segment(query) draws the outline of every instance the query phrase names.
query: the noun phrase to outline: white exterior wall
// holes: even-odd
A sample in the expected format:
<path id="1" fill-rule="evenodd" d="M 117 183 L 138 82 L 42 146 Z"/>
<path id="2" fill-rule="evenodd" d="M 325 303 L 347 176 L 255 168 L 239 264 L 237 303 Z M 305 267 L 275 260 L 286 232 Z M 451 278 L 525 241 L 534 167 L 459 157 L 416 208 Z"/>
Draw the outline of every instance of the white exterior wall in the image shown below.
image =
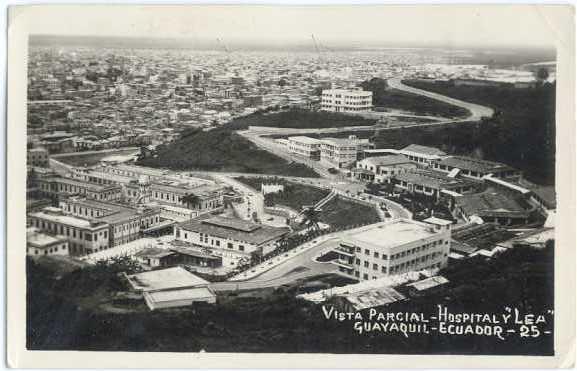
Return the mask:
<path id="1" fill-rule="evenodd" d="M 37 227 L 40 231 L 58 234 L 64 236 L 68 239 L 70 255 L 83 255 L 103 250 L 109 248 L 108 224 L 104 224 L 100 226 L 91 229 L 78 227 L 65 224 L 47 219 L 35 217 L 30 217 L 31 226 Z M 87 235 L 91 236 L 92 242 L 86 239 Z"/>
<path id="2" fill-rule="evenodd" d="M 350 258 L 342 254 L 341 259 L 353 267 L 352 271 L 341 268 L 341 272 L 348 274 L 352 278 L 363 280 L 370 280 L 386 276 L 402 274 L 408 272 L 426 269 L 441 268 L 447 265 L 450 246 L 450 228 L 444 227 L 447 228 L 434 235 L 426 238 L 390 248 L 380 248 L 364 246 L 355 246 L 353 253 L 354 257 Z M 382 258 L 386 255 L 386 259 Z"/>
<path id="3" fill-rule="evenodd" d="M 418 167 L 414 164 L 399 164 L 401 165 L 389 166 L 380 166 L 376 175 L 375 178 L 376 181 L 382 183 L 388 181 L 392 176 L 400 174 L 406 172 L 411 169 L 415 169 Z"/>
<path id="4" fill-rule="evenodd" d="M 372 92 L 352 90 L 323 90 L 321 97 L 321 109 L 326 111 L 339 112 L 357 112 L 370 111 L 372 108 Z"/>
<path id="5" fill-rule="evenodd" d="M 39 247 L 28 245 L 27 248 L 27 254 L 31 256 L 48 256 L 57 255 L 64 256 L 69 254 L 68 247 L 68 241 L 62 241 L 61 243 L 57 243 L 46 247 Z"/>
<path id="6" fill-rule="evenodd" d="M 321 142 L 315 143 L 304 142 L 296 138 L 292 138 L 288 138 L 289 143 L 288 145 L 289 151 L 309 158 L 313 157 L 313 153 L 319 151 L 321 146 Z"/>
<path id="7" fill-rule="evenodd" d="M 339 146 L 327 143 L 323 143 L 321 146 L 321 161 L 325 162 L 340 168 L 356 162 L 358 153 L 357 146 L 351 145 L 347 145 Z"/>
<path id="8" fill-rule="evenodd" d="M 181 228 L 175 228 L 174 236 L 178 240 L 187 242 L 202 246 L 212 250 L 216 255 L 236 259 L 249 256 L 251 255 L 249 254 L 258 250 L 258 246 L 246 242 L 212 236 L 204 234 L 201 240 L 200 233 L 192 231 L 185 230 Z"/>

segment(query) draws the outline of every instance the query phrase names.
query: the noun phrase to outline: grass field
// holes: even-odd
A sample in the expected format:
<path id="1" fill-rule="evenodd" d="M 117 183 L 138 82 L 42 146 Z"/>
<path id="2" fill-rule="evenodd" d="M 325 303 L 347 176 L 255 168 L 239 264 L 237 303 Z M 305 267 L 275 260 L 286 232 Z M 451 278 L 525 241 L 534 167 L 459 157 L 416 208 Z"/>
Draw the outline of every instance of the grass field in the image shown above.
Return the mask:
<path id="1" fill-rule="evenodd" d="M 326 223 L 334 227 L 342 228 L 355 225 L 375 223 L 381 221 L 377 212 L 373 207 L 363 205 L 340 197 L 336 197 L 323 206 L 320 218 L 321 222 Z"/>

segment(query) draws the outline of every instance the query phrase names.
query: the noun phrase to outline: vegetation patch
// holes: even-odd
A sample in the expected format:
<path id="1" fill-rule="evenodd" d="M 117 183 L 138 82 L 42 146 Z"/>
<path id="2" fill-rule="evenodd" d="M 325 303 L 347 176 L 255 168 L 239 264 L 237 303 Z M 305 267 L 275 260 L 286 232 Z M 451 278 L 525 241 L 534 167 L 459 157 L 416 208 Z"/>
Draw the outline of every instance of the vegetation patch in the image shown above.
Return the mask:
<path id="1" fill-rule="evenodd" d="M 342 198 L 337 196 L 324 205 L 319 215 L 320 222 L 328 224 L 334 228 L 347 228 L 353 226 L 370 224 L 379 222 L 380 220 L 379 216 L 374 207 L 362 204 Z"/>
<path id="2" fill-rule="evenodd" d="M 193 170 L 271 174 L 302 177 L 320 177 L 317 173 L 306 165 L 294 162 L 289 162 L 267 151 L 261 149 L 248 140 L 228 128 L 220 128 L 208 131 L 203 131 L 199 129 L 189 129 L 182 133 L 181 137 L 174 142 L 162 145 L 157 148 L 153 156 L 139 159 L 138 165 L 176 170 Z"/>
<path id="3" fill-rule="evenodd" d="M 258 112 L 247 116 L 235 119 L 225 126 L 230 129 L 237 130 L 246 130 L 250 126 L 278 127 L 279 128 L 326 128 L 356 126 L 373 126 L 377 121 L 373 119 L 367 119 L 360 116 L 321 111 L 316 111 L 294 108 L 288 110 L 266 114 Z"/>

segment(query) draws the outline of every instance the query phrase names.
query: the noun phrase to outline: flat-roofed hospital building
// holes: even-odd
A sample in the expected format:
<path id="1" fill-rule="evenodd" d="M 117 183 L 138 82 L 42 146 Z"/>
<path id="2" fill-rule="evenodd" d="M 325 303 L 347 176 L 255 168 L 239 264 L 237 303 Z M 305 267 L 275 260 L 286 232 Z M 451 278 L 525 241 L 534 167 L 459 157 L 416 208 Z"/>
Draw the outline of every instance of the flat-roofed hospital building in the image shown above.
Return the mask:
<path id="1" fill-rule="evenodd" d="M 339 266 L 340 272 L 360 280 L 368 280 L 427 269 L 436 269 L 446 266 L 450 248 L 451 230 L 449 221 L 432 217 L 423 222 L 419 222 L 407 219 L 397 219 L 368 226 L 342 238 L 339 244 L 334 250 L 338 255 L 338 259 L 333 262 Z"/>

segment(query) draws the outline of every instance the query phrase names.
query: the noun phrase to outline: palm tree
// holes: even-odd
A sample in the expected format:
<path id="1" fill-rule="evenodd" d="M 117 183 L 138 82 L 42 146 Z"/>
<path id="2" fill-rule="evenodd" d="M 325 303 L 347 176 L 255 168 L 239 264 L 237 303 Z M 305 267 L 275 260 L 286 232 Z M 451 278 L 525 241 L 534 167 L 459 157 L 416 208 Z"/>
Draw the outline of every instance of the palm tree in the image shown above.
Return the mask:
<path id="1" fill-rule="evenodd" d="M 304 206 L 302 212 L 303 219 L 300 225 L 306 225 L 313 228 L 316 231 L 320 230 L 319 221 L 320 223 L 320 217 L 322 209 L 318 208 L 314 206 Z"/>

